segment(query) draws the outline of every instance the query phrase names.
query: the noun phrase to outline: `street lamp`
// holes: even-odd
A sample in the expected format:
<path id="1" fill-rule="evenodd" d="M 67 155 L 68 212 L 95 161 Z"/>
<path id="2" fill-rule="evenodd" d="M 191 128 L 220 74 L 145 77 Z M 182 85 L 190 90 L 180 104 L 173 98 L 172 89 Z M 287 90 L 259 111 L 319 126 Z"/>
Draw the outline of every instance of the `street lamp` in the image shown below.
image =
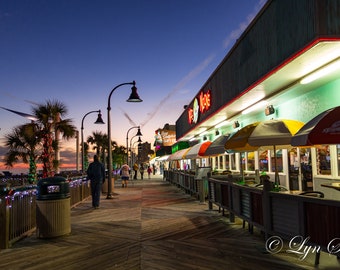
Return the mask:
<path id="1" fill-rule="evenodd" d="M 126 102 L 142 102 L 142 101 L 139 97 L 137 92 L 137 88 L 135 86 L 135 81 L 132 82 L 124 83 L 118 85 L 112 89 L 109 95 L 108 100 L 107 114 L 108 138 L 108 188 L 107 199 L 111 199 L 113 198 L 112 193 L 112 182 L 111 184 L 112 178 L 112 155 L 111 134 L 111 126 L 110 113 L 111 109 L 110 102 L 111 96 L 114 91 L 121 86 L 126 85 L 133 85 L 131 88 L 131 93 L 129 98 Z"/>
<path id="2" fill-rule="evenodd" d="M 131 155 L 131 166 L 129 167 L 133 167 L 134 162 L 133 157 L 133 153 L 132 151 L 133 147 L 132 147 L 136 142 L 140 143 L 137 145 L 140 146 L 142 141 L 139 135 L 138 141 L 136 141 L 132 144 L 133 137 L 134 138 L 138 136 L 136 135 L 132 137 L 130 141 L 130 147 L 129 151 Z"/>
<path id="3" fill-rule="evenodd" d="M 127 157 L 126 164 L 129 164 L 129 153 L 128 149 L 129 151 L 128 139 L 128 135 L 129 131 L 135 128 L 138 128 L 137 134 L 134 136 L 142 136 L 142 134 L 140 130 L 140 126 L 133 126 L 135 127 L 131 127 L 127 132 L 126 137 L 126 145 Z"/>
<path id="4" fill-rule="evenodd" d="M 98 113 L 98 115 L 97 120 L 93 123 L 96 124 L 105 124 L 103 120 L 102 119 L 101 110 L 96 110 L 98 111 L 91 111 L 85 114 L 83 118 L 82 117 L 81 128 L 81 143 L 82 147 L 81 152 L 82 172 L 83 175 L 84 173 L 85 166 L 84 163 L 84 136 L 83 132 L 84 128 L 84 120 L 86 116 L 92 113 Z"/>

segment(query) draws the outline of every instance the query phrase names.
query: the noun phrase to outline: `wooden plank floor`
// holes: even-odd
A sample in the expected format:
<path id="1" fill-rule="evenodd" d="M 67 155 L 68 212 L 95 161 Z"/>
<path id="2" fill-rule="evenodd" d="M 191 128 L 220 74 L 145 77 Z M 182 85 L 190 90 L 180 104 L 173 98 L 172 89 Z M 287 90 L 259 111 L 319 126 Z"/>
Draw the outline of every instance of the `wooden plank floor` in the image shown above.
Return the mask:
<path id="1" fill-rule="evenodd" d="M 78 270 L 87 269 L 172 269 L 258 269 L 314 269 L 313 264 L 314 256 L 301 260 L 295 255 L 284 252 L 274 255 L 265 252 L 265 244 L 261 233 L 255 230 L 253 235 L 243 228 L 240 219 L 235 223 L 230 223 L 228 218 L 223 216 L 215 209 L 209 212 L 207 204 L 201 204 L 196 200 L 158 177 L 150 180 L 138 180 L 127 188 L 121 188 L 117 180 L 114 192 L 114 199 L 108 200 L 103 194 L 100 209 L 91 209 L 91 201 L 87 200 L 71 210 L 71 227 L 72 231 L 70 235 L 49 239 L 38 239 L 35 234 L 20 241 L 9 249 L 0 251 L 0 269 L 23 269 L 27 270 L 40 269 L 74 269 Z M 321 256 L 321 264 L 318 269 L 339 269 L 338 261 L 324 266 L 325 259 Z"/>

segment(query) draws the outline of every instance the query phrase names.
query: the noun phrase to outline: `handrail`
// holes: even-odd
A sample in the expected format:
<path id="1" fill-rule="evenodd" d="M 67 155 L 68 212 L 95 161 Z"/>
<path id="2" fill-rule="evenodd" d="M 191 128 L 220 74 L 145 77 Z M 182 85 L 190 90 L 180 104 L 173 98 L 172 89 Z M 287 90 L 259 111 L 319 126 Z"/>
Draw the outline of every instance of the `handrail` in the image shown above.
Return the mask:
<path id="1" fill-rule="evenodd" d="M 316 253 L 315 260 L 315 265 L 319 264 L 320 252 L 322 250 L 331 254 L 339 256 L 339 250 L 332 250 L 331 241 L 340 239 L 340 232 L 338 228 L 340 221 L 340 201 L 317 197 L 294 194 L 287 192 L 270 191 L 269 181 L 261 188 L 239 184 L 228 180 L 227 175 L 224 180 L 211 177 L 207 178 L 208 184 L 208 194 L 209 210 L 213 209 L 213 204 L 219 207 L 219 210 L 228 210 L 230 221 L 234 222 L 236 216 L 248 223 L 251 233 L 254 226 L 264 233 L 267 240 L 270 236 L 277 236 L 289 241 L 296 237 L 300 237 L 306 246 L 313 246 Z M 171 183 L 177 183 L 175 179 L 178 177 L 185 177 L 184 172 L 172 171 L 164 172 L 165 179 Z"/>

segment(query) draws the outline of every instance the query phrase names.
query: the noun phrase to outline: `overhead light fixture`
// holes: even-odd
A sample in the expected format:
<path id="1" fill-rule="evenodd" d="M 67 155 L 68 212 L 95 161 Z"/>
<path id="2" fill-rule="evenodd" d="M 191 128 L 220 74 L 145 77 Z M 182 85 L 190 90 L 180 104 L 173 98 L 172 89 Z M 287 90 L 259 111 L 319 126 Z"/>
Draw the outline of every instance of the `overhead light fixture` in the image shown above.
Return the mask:
<path id="1" fill-rule="evenodd" d="M 307 84 L 312 82 L 326 75 L 339 69 L 340 69 L 340 59 L 339 59 L 335 61 L 334 61 L 329 64 L 325 66 L 324 66 L 308 75 L 301 80 L 300 79 L 300 84 Z"/>
<path id="2" fill-rule="evenodd" d="M 252 106 L 247 108 L 248 109 L 243 110 L 242 112 L 243 116 L 245 114 L 247 114 L 260 108 L 263 108 L 266 104 L 268 102 L 264 101 L 259 101 L 261 102 L 258 102 Z"/>
<path id="3" fill-rule="evenodd" d="M 275 113 L 275 109 L 274 109 L 273 105 L 270 105 L 266 107 L 265 111 L 265 115 L 267 116 Z"/>
<path id="4" fill-rule="evenodd" d="M 141 100 L 137 92 L 137 88 L 135 86 L 135 84 L 134 84 L 131 89 L 131 93 L 129 99 L 125 101 L 130 102 L 141 102 L 144 100 Z"/>
<path id="5" fill-rule="evenodd" d="M 236 121 L 233 123 L 233 127 L 234 129 L 239 127 L 240 125 L 238 121 Z"/>

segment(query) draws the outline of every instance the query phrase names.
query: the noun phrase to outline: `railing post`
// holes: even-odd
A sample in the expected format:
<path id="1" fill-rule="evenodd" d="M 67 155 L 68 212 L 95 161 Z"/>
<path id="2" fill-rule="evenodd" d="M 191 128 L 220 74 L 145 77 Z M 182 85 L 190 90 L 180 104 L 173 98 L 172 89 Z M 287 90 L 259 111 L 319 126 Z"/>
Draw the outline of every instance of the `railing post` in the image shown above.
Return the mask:
<path id="1" fill-rule="evenodd" d="M 230 222 L 234 223 L 235 221 L 235 215 L 232 211 L 233 207 L 233 195 L 232 186 L 230 182 L 228 180 L 228 193 L 229 197 L 228 199 L 229 207 L 228 212 L 229 210 L 229 218 Z"/>
<path id="2" fill-rule="evenodd" d="M 269 232 L 271 229 L 271 213 L 270 198 L 269 194 L 271 189 L 271 185 L 270 181 L 266 179 L 263 183 L 263 198 L 262 196 L 263 203 L 262 201 L 263 207 L 263 219 L 264 227 L 265 239 L 268 239 L 269 237 Z"/>
<path id="3" fill-rule="evenodd" d="M 6 204 L 6 201 L 4 201 L 0 203 L 0 222 L 1 220 L 0 229 L 0 249 L 4 249 L 9 248 L 9 210 Z M 6 200 L 6 198 L 4 197 L 0 199 L 1 200 Z"/>

